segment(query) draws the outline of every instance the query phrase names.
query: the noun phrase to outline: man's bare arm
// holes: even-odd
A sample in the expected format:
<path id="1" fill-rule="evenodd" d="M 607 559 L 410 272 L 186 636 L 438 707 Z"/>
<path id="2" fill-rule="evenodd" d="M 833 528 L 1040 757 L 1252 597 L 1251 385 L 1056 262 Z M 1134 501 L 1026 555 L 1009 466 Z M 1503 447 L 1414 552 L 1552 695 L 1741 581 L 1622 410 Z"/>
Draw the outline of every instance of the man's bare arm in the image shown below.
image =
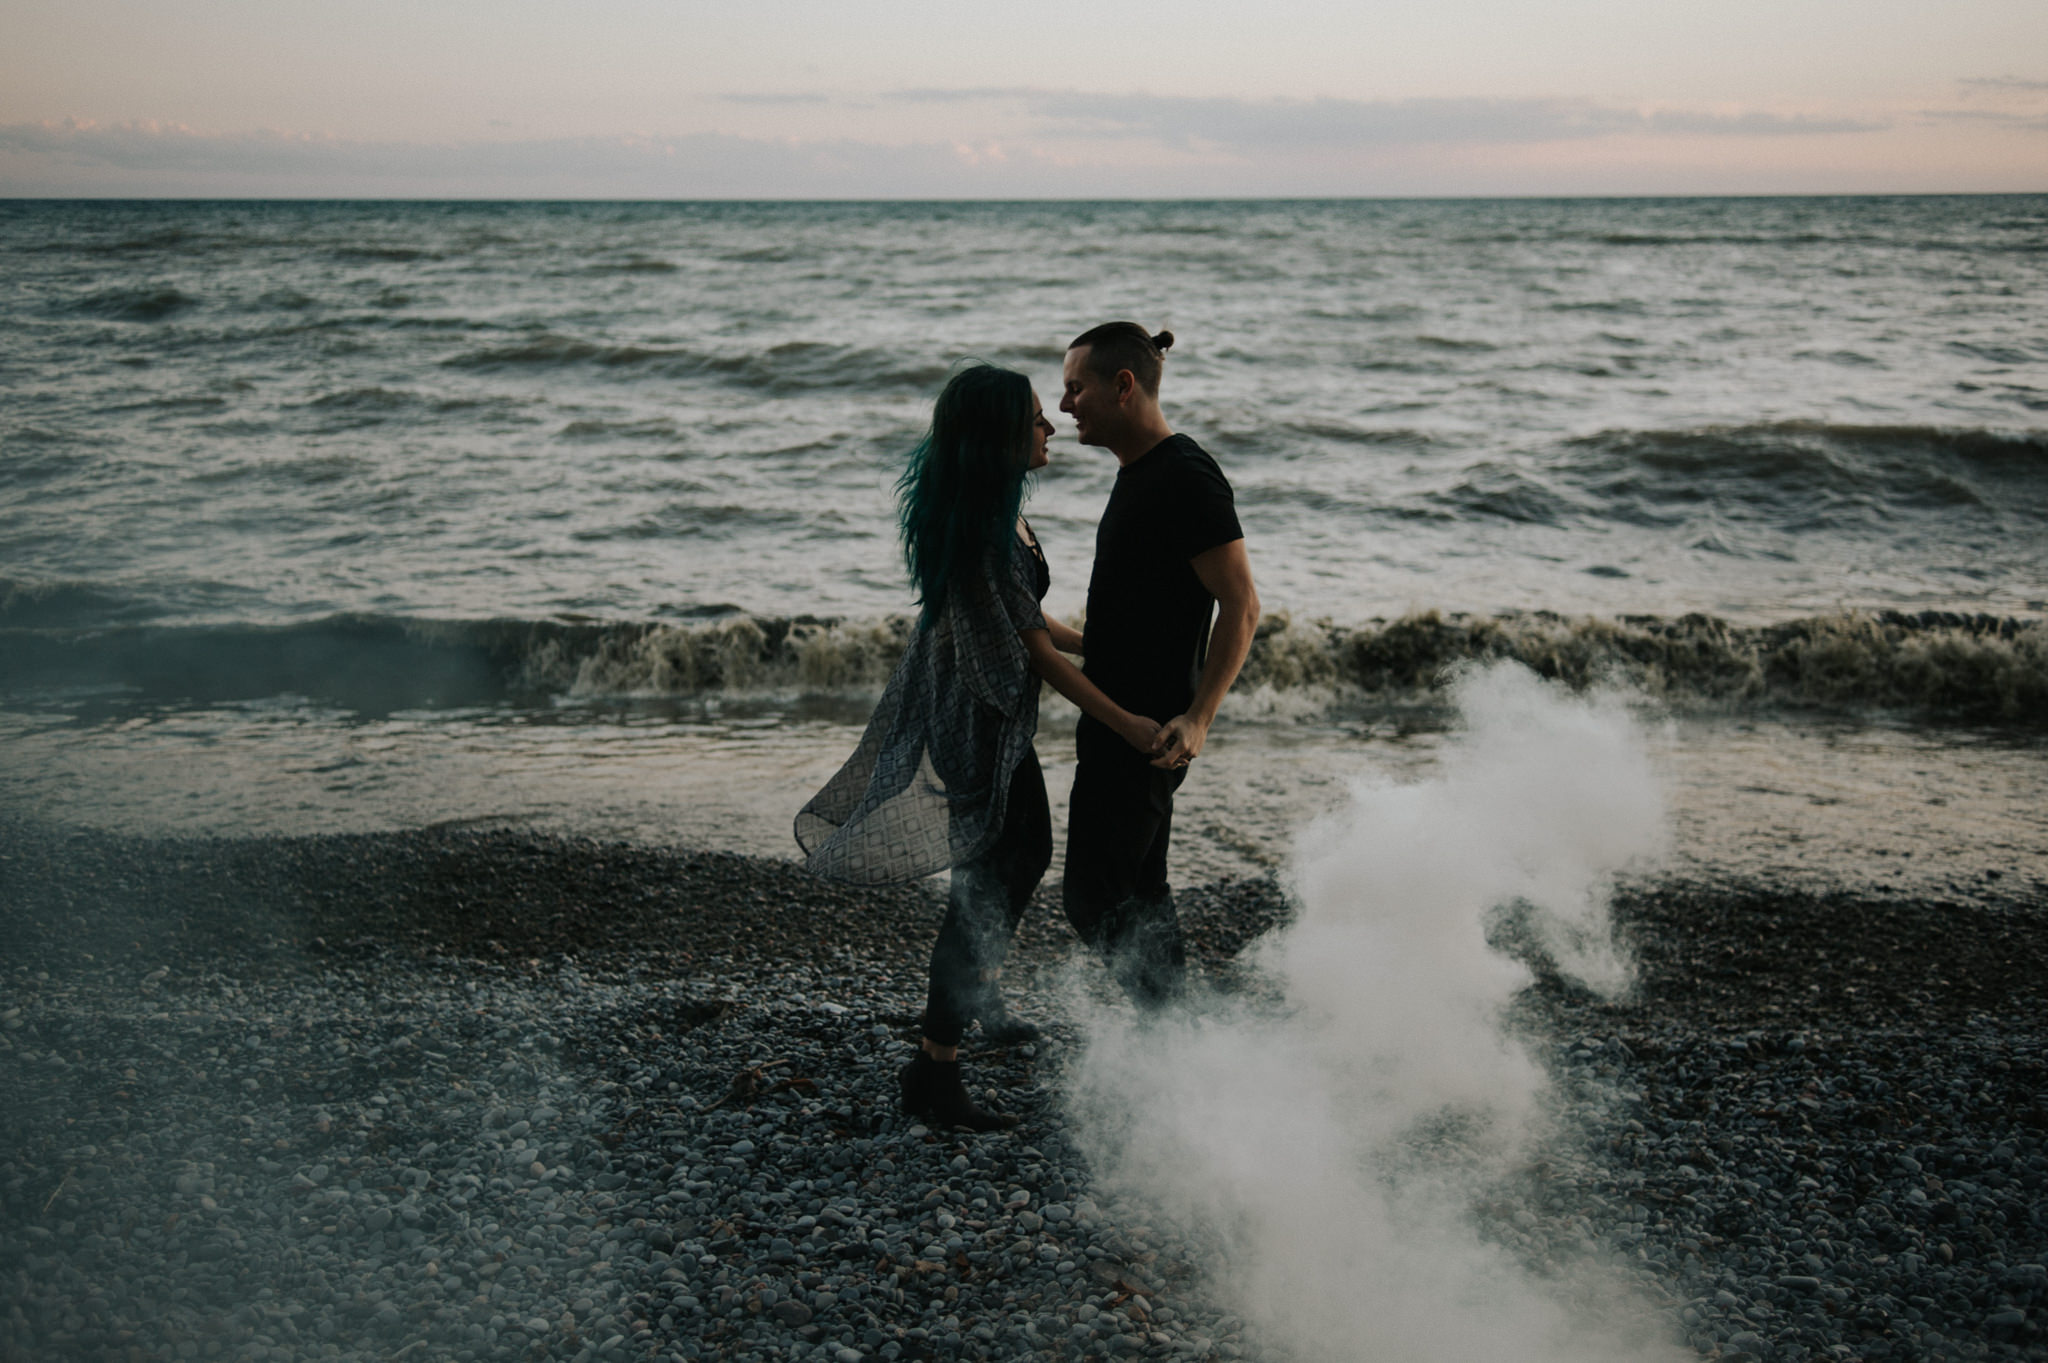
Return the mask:
<path id="1" fill-rule="evenodd" d="M 1153 740 L 1154 766 L 1169 768 L 1185 765 L 1201 752 L 1209 727 L 1246 658 L 1260 618 L 1260 607 L 1243 539 L 1214 547 L 1190 560 L 1191 567 L 1218 604 L 1218 613 L 1210 636 L 1208 653 L 1194 698 L 1186 712 L 1163 725 Z"/>
<path id="2" fill-rule="evenodd" d="M 1052 645 L 1059 652 L 1078 655 L 1084 652 L 1082 632 L 1050 616 L 1045 616 L 1046 624 Z"/>

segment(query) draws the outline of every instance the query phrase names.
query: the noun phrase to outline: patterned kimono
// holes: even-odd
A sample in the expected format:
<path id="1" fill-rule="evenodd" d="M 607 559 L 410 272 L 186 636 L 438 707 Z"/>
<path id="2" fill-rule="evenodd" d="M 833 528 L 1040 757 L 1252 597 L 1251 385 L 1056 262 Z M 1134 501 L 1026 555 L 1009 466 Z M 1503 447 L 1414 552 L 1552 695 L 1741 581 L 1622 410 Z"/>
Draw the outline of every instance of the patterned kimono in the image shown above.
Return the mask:
<path id="1" fill-rule="evenodd" d="M 942 608 L 916 629 L 851 758 L 797 814 L 794 831 L 809 871 L 835 880 L 870 885 L 911 882 L 976 858 L 992 847 L 1003 827 L 1012 777 L 1031 747 L 1036 728 L 1039 686 L 1018 631 L 1046 627 L 1039 606 L 1044 567 L 1036 548 L 1006 536 L 976 577 L 954 583 Z"/>

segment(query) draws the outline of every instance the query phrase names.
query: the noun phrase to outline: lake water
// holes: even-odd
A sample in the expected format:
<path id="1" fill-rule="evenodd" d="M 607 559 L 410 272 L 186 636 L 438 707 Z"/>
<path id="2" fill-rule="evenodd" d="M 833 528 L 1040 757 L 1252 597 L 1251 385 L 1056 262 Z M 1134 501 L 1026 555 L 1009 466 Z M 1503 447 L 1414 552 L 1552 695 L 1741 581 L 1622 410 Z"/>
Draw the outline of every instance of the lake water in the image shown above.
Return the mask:
<path id="1" fill-rule="evenodd" d="M 0 687 L 0 805 L 53 817 L 187 831 L 282 831 L 498 818 L 764 849 L 786 847 L 786 816 L 845 749 L 898 647 L 909 597 L 892 535 L 891 485 L 951 364 L 973 355 L 1023 368 L 1050 403 L 1068 338 L 1121 315 L 1177 332 L 1162 399 L 1231 476 L 1272 630 L 1223 726 L 1211 795 L 1253 793 L 1237 835 L 1187 839 L 1192 866 L 1237 873 L 1283 857 L 1292 832 L 1354 774 L 1428 760 L 1428 680 L 1443 662 L 1505 653 L 1574 680 L 1615 673 L 1668 712 L 1674 780 L 1714 810 L 1707 861 L 1749 836 L 1747 786 L 1837 810 L 1853 786 L 1895 813 L 1842 819 L 1839 874 L 1868 871 L 1870 829 L 1916 830 L 1912 771 L 1959 782 L 2023 860 L 2043 854 L 2039 698 L 2048 677 L 2048 197 L 1081 204 L 0 204 Z M 1052 561 L 1054 610 L 1077 612 L 1114 461 L 1062 429 L 1027 508 Z M 1048 706 L 1047 760 L 1064 761 L 1058 708 Z M 1802 752 L 1782 781 L 1740 777 Z"/>

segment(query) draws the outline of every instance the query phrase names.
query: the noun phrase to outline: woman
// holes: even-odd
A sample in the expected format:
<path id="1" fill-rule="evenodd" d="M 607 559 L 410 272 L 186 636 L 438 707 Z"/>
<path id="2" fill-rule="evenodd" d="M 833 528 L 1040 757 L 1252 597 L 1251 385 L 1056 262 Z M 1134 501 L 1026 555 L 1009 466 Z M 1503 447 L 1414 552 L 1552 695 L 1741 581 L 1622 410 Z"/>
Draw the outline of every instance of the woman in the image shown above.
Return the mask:
<path id="1" fill-rule="evenodd" d="M 1043 616 L 1038 606 L 1050 582 L 1045 559 L 1020 510 L 1027 472 L 1045 466 L 1051 425 L 1023 374 L 978 362 L 957 370 L 937 399 L 931 425 L 898 483 L 903 551 L 921 606 L 917 625 L 852 758 L 797 815 L 795 831 L 809 870 L 862 885 L 900 883 L 952 868 L 948 908 L 932 957 L 921 1047 L 900 1075 L 903 1110 L 939 1125 L 989 1130 L 1017 1121 L 974 1104 L 962 1082 L 957 1050 L 968 1023 L 978 1018 L 992 1038 L 1015 1039 L 1031 1030 L 1004 1018 L 995 980 L 1011 934 L 1051 858 L 1051 828 L 1044 783 L 1032 745 L 1041 677 L 1139 749 L 1147 751 L 1158 725 L 1116 706 L 1060 653 L 1081 648 L 1080 632 Z"/>

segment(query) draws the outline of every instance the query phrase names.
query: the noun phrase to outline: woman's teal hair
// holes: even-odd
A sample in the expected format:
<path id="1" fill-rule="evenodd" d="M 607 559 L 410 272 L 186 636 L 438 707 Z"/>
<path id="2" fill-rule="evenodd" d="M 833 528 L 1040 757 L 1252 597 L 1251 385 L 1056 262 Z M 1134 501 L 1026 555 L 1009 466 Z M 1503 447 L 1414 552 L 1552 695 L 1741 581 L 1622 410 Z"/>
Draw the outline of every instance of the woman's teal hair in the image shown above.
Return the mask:
<path id="1" fill-rule="evenodd" d="M 995 567 L 1006 565 L 1017 538 L 1014 530 L 1023 495 L 1034 418 L 1029 380 L 1016 371 L 977 361 L 955 370 L 937 399 L 930 428 L 914 450 L 898 483 L 899 519 L 905 558 L 926 621 L 942 608 L 952 583 L 979 570 L 990 553 L 999 554 Z"/>

